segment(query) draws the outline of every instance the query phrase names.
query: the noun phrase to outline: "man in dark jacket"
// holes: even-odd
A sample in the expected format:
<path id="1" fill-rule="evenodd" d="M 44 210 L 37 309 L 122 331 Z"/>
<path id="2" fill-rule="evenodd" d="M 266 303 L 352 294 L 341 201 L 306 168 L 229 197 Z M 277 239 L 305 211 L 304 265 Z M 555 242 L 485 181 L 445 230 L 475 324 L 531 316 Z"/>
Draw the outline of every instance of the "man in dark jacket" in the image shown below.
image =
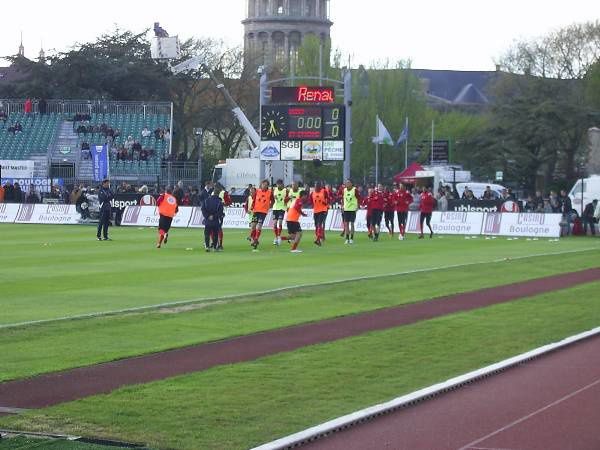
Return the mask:
<path id="1" fill-rule="evenodd" d="M 98 199 L 100 206 L 100 212 L 99 222 L 97 230 L 97 239 L 106 241 L 110 240 L 108 234 L 108 229 L 110 222 L 112 209 L 111 202 L 114 198 L 114 194 L 110 188 L 110 183 L 108 179 L 104 179 L 98 193 Z M 101 237 L 101 231 L 103 236 L 103 240 Z"/>
<path id="2" fill-rule="evenodd" d="M 587 204 L 583 212 L 582 217 L 582 222 L 583 226 L 584 234 L 587 235 L 587 226 L 589 223 L 591 230 L 591 234 L 595 236 L 595 222 L 594 213 L 598 202 L 595 198 L 592 203 Z"/>
<path id="3" fill-rule="evenodd" d="M 565 190 L 561 190 L 560 194 L 561 210 L 564 219 L 564 223 L 566 223 L 565 230 L 566 234 L 569 235 L 571 230 L 572 216 L 571 217 L 572 206 L 572 202 L 570 198 Z"/>
<path id="4" fill-rule="evenodd" d="M 213 182 L 211 181 L 207 181 L 204 188 L 203 188 L 199 194 L 200 206 L 202 206 L 205 201 L 210 197 L 213 192 Z"/>
<path id="5" fill-rule="evenodd" d="M 13 203 L 23 203 L 25 199 L 25 196 L 18 182 L 15 182 L 13 186 Z"/>
<path id="6" fill-rule="evenodd" d="M 223 202 L 219 196 L 220 192 L 217 187 L 210 196 L 202 203 L 202 211 L 205 221 L 205 248 L 208 253 L 212 250 L 217 251 L 219 247 L 219 232 L 221 228 L 221 219 L 224 213 Z M 211 237 L 212 239 L 212 245 L 211 242 Z"/>

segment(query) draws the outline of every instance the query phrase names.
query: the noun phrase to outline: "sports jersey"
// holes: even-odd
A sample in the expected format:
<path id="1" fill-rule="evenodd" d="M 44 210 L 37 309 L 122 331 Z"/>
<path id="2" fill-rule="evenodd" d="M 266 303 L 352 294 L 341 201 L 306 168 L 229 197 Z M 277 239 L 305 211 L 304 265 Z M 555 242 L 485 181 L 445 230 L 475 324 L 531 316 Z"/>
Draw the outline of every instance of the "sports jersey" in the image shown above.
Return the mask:
<path id="1" fill-rule="evenodd" d="M 270 189 L 264 190 L 260 189 L 256 191 L 255 196 L 253 200 L 253 211 L 256 213 L 260 213 L 267 214 L 271 206 L 272 200 L 272 192 Z"/>
<path id="2" fill-rule="evenodd" d="M 410 204 L 413 202 L 413 198 L 411 194 L 406 190 L 398 190 L 394 193 L 395 201 L 395 208 L 397 212 L 408 212 Z"/>
<path id="3" fill-rule="evenodd" d="M 273 211 L 285 211 L 287 205 L 285 201 L 288 195 L 288 190 L 285 188 L 280 189 L 276 186 L 273 190 L 274 203 L 273 206 Z"/>
<path id="4" fill-rule="evenodd" d="M 359 207 L 359 203 L 360 199 L 355 186 L 350 189 L 344 188 L 343 193 L 343 211 L 357 211 Z"/>
<path id="5" fill-rule="evenodd" d="M 300 217 L 302 214 L 302 200 L 299 198 L 294 201 L 294 203 L 287 213 L 287 222 L 298 222 L 300 221 Z"/>
<path id="6" fill-rule="evenodd" d="M 173 195 L 165 193 L 160 196 L 157 202 L 158 207 L 160 215 L 173 218 L 176 214 L 177 210 L 177 200 Z"/>
<path id="7" fill-rule="evenodd" d="M 426 191 L 427 192 L 422 193 L 420 197 L 420 211 L 423 213 L 432 213 L 435 206 L 436 201 L 432 194 L 430 192 Z"/>
<path id="8" fill-rule="evenodd" d="M 327 212 L 329 208 L 328 195 L 327 191 L 322 188 L 319 192 L 315 191 L 311 193 L 311 199 L 313 207 L 315 213 Z"/>

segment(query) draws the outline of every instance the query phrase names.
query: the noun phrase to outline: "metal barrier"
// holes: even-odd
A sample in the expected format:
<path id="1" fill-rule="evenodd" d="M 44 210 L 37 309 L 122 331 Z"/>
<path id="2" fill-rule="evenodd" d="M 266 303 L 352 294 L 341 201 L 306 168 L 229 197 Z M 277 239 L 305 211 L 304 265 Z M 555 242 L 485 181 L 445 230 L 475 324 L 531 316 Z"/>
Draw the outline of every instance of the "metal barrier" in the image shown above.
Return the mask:
<path id="1" fill-rule="evenodd" d="M 67 117 L 71 117 L 77 114 L 136 114 L 151 115 L 162 114 L 171 116 L 172 112 L 172 102 L 148 102 L 126 101 L 83 100 L 46 100 L 46 112 L 63 114 Z M 25 99 L 0 99 L 0 103 L 3 109 L 7 114 L 23 112 L 24 108 Z M 32 112 L 36 113 L 39 112 L 39 101 L 35 100 L 32 104 Z"/>

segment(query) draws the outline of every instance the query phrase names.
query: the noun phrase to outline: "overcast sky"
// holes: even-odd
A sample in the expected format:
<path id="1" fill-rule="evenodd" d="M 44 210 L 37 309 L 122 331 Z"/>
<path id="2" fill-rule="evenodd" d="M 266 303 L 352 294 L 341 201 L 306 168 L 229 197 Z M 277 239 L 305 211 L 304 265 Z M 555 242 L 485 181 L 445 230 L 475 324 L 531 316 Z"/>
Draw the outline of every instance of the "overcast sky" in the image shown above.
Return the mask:
<path id="1" fill-rule="evenodd" d="M 404 0 L 331 0 L 332 35 L 333 45 L 352 57 L 352 67 L 378 60 L 412 59 L 412 68 L 467 70 L 494 70 L 494 60 L 516 40 L 536 37 L 572 23 L 598 19 L 600 15 L 597 0 L 506 0 L 499 1 L 471 0 L 434 0 L 426 1 Z M 45 49 L 66 50 L 75 42 L 86 42 L 118 25 L 123 28 L 139 31 L 158 21 L 171 35 L 221 38 L 231 45 L 242 45 L 245 0 L 143 1 L 103 0 L 99 2 L 77 2 L 62 0 L 37 0 L 29 2 L 5 1 L 2 5 L 2 22 L 0 45 L 0 55 L 16 54 L 22 30 L 26 56 L 36 58 L 42 43 Z"/>

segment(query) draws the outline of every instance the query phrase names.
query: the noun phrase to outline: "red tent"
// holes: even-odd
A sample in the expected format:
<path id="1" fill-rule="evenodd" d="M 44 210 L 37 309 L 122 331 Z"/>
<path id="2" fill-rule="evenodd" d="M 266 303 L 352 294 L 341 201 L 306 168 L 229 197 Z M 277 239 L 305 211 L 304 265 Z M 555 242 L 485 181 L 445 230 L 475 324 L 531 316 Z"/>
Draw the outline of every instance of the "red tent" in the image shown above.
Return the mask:
<path id="1" fill-rule="evenodd" d="M 416 163 L 411 163 L 404 171 L 394 176 L 393 180 L 397 183 L 401 183 L 414 184 L 416 181 L 415 176 L 417 171 L 423 171 L 424 169 L 420 164 Z"/>

